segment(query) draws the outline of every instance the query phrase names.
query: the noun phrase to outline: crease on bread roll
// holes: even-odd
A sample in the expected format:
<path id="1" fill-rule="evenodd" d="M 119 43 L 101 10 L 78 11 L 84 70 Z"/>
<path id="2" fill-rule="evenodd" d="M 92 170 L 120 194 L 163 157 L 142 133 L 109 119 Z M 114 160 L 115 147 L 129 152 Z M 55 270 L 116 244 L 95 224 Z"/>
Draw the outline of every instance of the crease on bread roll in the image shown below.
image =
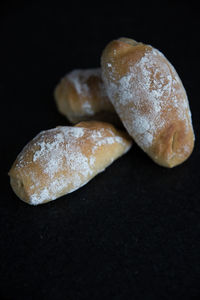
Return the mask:
<path id="1" fill-rule="evenodd" d="M 27 144 L 18 156 L 9 172 L 10 180 L 11 185 L 14 191 L 20 199 L 32 205 L 36 205 L 51 201 L 66 194 L 70 193 L 84 185 L 96 175 L 101 172 L 115 160 L 130 149 L 132 142 L 127 133 L 116 130 L 111 124 L 100 122 L 93 121 L 89 122 L 82 122 L 73 127 L 59 127 L 41 132 L 31 141 Z"/>
<path id="2" fill-rule="evenodd" d="M 190 155 L 194 146 L 194 134 L 192 125 L 191 114 L 185 89 L 175 69 L 161 52 L 151 46 L 140 43 L 130 39 L 122 38 L 113 41 L 108 44 L 104 50 L 101 58 L 102 72 L 102 77 L 109 97 L 124 126 L 139 146 L 159 165 L 171 168 L 184 162 Z"/>
<path id="3" fill-rule="evenodd" d="M 59 83 L 56 87 L 54 92 L 54 96 L 59 112 L 67 117 L 67 118 L 72 124 L 82 121 L 91 120 L 93 119 L 101 121 L 107 121 L 119 125 L 120 121 L 116 113 L 112 104 L 107 96 L 101 76 L 101 68 L 95 68 L 93 69 L 82 69 L 74 70 L 66 75 Z"/>

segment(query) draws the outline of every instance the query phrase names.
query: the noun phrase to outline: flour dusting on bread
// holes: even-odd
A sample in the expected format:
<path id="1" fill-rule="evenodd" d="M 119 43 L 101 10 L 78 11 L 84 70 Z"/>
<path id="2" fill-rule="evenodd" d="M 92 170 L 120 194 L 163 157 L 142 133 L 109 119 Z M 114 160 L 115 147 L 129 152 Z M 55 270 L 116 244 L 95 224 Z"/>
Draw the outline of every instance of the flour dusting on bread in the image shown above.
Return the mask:
<path id="1" fill-rule="evenodd" d="M 75 90 L 80 101 L 79 105 L 80 105 L 79 109 L 82 113 L 83 116 L 92 116 L 96 114 L 96 110 L 113 110 L 109 100 L 108 99 L 104 85 L 101 76 L 101 68 L 94 68 L 92 69 L 78 69 L 74 70 L 66 75 L 65 77 L 73 86 Z"/>
<path id="2" fill-rule="evenodd" d="M 85 69 L 87 70 L 78 69 L 74 70 L 66 75 L 66 77 L 74 86 L 78 94 L 82 96 L 89 95 L 91 94 L 87 92 L 89 91 L 89 90 L 88 86 L 87 81 L 91 76 L 100 77 L 101 77 L 101 69 L 99 68 L 96 68 L 92 69 Z"/>
<path id="3" fill-rule="evenodd" d="M 102 146 L 115 144 L 117 147 L 121 147 L 120 151 L 127 152 L 131 145 L 131 142 L 125 139 L 123 135 L 117 133 L 111 125 L 105 127 L 95 126 L 102 123 L 94 122 L 94 128 L 87 128 L 87 121 L 83 126 L 67 127 L 60 127 L 42 132 L 35 137 L 22 151 L 17 158 L 17 162 L 15 167 L 18 175 L 24 177 L 29 183 L 29 189 L 27 189 L 29 196 L 29 200 L 31 204 L 36 205 L 46 201 L 53 200 L 66 193 L 69 193 L 79 188 L 86 183 L 99 172 L 103 171 L 115 158 L 117 154 L 113 153 L 110 160 L 105 156 L 105 164 L 103 160 L 102 166 L 97 167 L 96 163 L 98 164 L 97 158 Z"/>
<path id="4" fill-rule="evenodd" d="M 163 117 L 163 111 L 169 111 L 173 108 L 176 109 L 178 118 L 186 121 L 186 125 L 188 125 L 190 120 L 187 119 L 187 109 L 189 108 L 186 93 L 183 98 L 182 84 L 179 77 L 172 74 L 172 67 L 169 63 L 161 62 L 164 56 L 161 52 L 151 47 L 138 62 L 133 65 L 130 63 L 127 73 L 116 82 L 115 79 L 115 68 L 110 61 L 108 64 L 109 72 L 109 81 L 105 80 L 108 95 L 115 106 L 115 108 L 119 115 L 125 108 L 130 106 L 129 113 L 125 116 L 126 120 L 125 126 L 129 132 L 136 140 L 139 145 L 143 148 L 147 148 L 152 146 L 154 136 L 156 132 L 166 126 L 166 121 Z M 118 101 L 113 100 L 117 97 Z M 180 99 L 177 98 L 180 93 Z M 186 126 L 187 131 L 188 126 Z M 130 103 L 132 104 L 131 108 Z"/>

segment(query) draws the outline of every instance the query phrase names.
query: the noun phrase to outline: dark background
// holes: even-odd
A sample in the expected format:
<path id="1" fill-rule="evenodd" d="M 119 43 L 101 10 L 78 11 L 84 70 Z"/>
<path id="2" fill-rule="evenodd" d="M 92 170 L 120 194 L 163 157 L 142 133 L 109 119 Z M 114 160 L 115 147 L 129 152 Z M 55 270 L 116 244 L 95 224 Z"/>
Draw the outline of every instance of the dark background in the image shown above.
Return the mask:
<path id="1" fill-rule="evenodd" d="M 35 1 L 5 1 L 0 8 L 0 66 L 1 132 L 1 177 L 0 220 L 0 299 L 151 299 L 200 299 L 200 198 L 199 187 L 200 169 L 199 134 L 200 130 L 199 119 L 200 115 L 199 92 L 199 58 L 200 48 L 199 37 L 200 21 L 198 7 L 180 2 L 140 3 L 132 1 L 133 8 L 126 1 L 103 6 L 100 1 L 89 5 L 85 2 Z M 42 130 L 69 123 L 57 112 L 53 97 L 53 89 L 63 75 L 75 68 L 90 68 L 99 66 L 102 50 L 109 41 L 122 36 L 128 37 L 151 44 L 162 51 L 176 68 L 187 90 L 193 117 L 193 123 L 196 136 L 196 144 L 192 156 L 183 164 L 173 169 L 167 169 L 154 164 L 135 144 L 128 154 L 122 157 L 78 191 L 42 206 L 32 207 L 20 201 L 11 189 L 7 173 L 17 155 L 26 143 Z"/>

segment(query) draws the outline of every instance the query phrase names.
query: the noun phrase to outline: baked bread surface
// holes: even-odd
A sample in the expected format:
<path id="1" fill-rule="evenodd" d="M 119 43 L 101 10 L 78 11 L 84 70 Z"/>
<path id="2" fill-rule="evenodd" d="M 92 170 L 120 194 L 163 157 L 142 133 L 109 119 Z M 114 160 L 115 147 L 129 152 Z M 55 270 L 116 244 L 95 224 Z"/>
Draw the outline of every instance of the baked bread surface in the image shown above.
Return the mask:
<path id="1" fill-rule="evenodd" d="M 112 104 L 107 96 L 104 85 L 102 81 L 100 68 L 96 68 L 92 69 L 80 69 L 74 70 L 66 75 L 58 84 L 55 89 L 54 94 L 55 99 L 59 112 L 66 116 L 71 123 L 76 123 L 81 121 L 92 120 L 107 121 L 115 124 L 119 123 L 119 119 L 116 113 Z"/>
<path id="2" fill-rule="evenodd" d="M 173 167 L 180 164 L 188 158 L 193 150 L 194 142 L 194 134 L 192 125 L 191 114 L 187 97 L 186 92 L 180 79 L 174 68 L 162 53 L 158 50 L 149 45 L 142 44 L 130 39 L 122 38 L 113 41 L 108 44 L 104 50 L 101 58 L 102 76 L 106 89 L 107 94 L 112 103 L 124 126 L 139 146 L 157 163 L 166 167 Z"/>
<path id="3" fill-rule="evenodd" d="M 111 124 L 100 122 L 93 121 L 89 122 L 82 122 L 73 127 L 59 127 L 41 132 L 31 141 L 27 144 L 18 156 L 9 172 L 10 180 L 11 185 L 14 191 L 20 199 L 30 204 L 35 205 L 48 202 L 68 193 L 72 192 L 85 184 L 96 175 L 103 170 L 115 160 L 130 149 L 132 142 L 127 133 L 116 130 Z"/>

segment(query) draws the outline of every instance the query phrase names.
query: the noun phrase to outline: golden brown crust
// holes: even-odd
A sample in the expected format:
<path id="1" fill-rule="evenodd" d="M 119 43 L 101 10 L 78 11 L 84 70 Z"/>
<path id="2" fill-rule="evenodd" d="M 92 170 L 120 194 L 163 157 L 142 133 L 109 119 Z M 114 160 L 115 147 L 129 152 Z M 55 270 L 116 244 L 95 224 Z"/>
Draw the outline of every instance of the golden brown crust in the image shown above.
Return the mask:
<path id="1" fill-rule="evenodd" d="M 89 69 L 85 70 L 75 70 L 67 74 L 60 82 L 55 88 L 54 95 L 59 112 L 66 116 L 71 123 L 75 123 L 79 122 L 83 120 L 91 120 L 108 121 L 117 124 L 119 123 L 119 119 L 117 116 L 113 106 L 107 96 L 105 91 L 101 76 L 101 72 L 100 69 Z"/>
<path id="2" fill-rule="evenodd" d="M 60 127 L 42 132 L 36 136 L 33 140 L 29 142 L 18 156 L 9 172 L 11 186 L 20 199 L 30 204 L 35 205 L 48 202 L 73 191 L 79 188 L 93 178 L 97 174 L 102 171 L 116 159 L 127 151 L 131 146 L 131 139 L 126 133 L 118 131 L 111 125 L 107 123 L 92 121 L 94 122 L 82 122 L 73 127 Z"/>
<path id="3" fill-rule="evenodd" d="M 124 38 L 113 41 L 107 45 L 102 54 L 102 73 L 107 93 L 118 114 L 126 129 L 136 142 L 154 161 L 163 166 L 168 167 L 176 166 L 186 160 L 190 155 L 193 149 L 194 143 L 194 134 L 191 119 L 191 115 L 186 93 L 181 81 L 174 68 L 164 56 L 161 52 L 151 46 L 136 42 L 129 39 Z"/>

